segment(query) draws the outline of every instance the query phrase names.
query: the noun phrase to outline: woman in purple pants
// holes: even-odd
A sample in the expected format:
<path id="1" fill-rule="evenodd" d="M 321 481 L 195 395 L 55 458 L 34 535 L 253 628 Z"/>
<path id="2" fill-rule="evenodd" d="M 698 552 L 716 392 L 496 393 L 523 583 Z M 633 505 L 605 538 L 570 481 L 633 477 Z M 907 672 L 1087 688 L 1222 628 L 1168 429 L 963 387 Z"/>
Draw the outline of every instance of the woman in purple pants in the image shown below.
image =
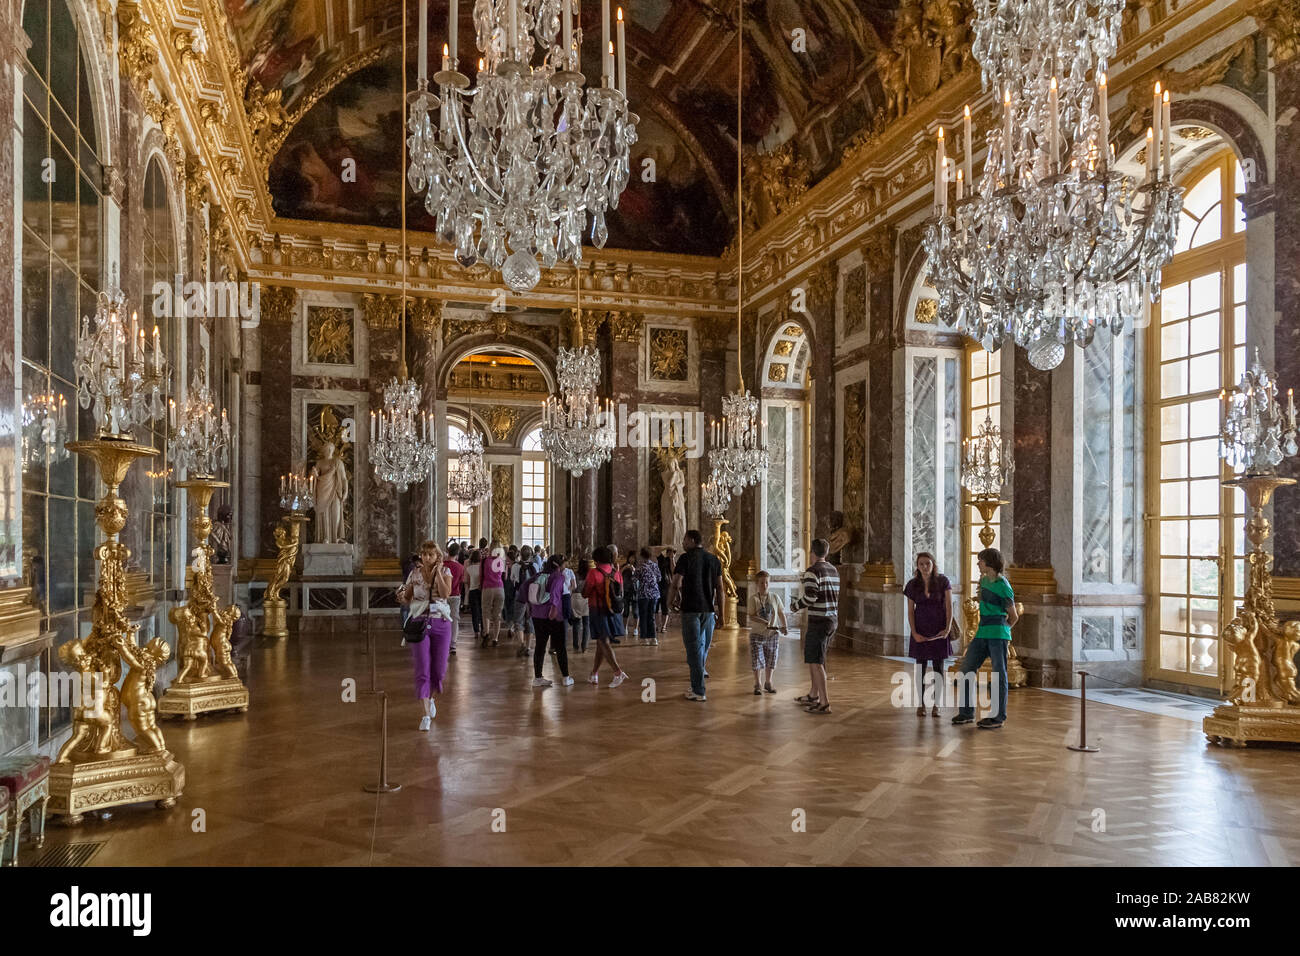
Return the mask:
<path id="1" fill-rule="evenodd" d="M 398 600 L 409 607 L 411 614 L 406 627 L 407 641 L 411 647 L 416 695 L 422 702 L 424 712 L 419 725 L 420 731 L 428 731 L 436 711 L 433 694 L 442 692 L 452 637 L 450 606 L 447 600 L 451 589 L 451 572 L 444 566 L 441 550 L 434 541 L 427 541 L 421 546 L 420 559 L 398 592 Z M 411 641 L 412 621 L 423 622 L 422 639 Z"/>

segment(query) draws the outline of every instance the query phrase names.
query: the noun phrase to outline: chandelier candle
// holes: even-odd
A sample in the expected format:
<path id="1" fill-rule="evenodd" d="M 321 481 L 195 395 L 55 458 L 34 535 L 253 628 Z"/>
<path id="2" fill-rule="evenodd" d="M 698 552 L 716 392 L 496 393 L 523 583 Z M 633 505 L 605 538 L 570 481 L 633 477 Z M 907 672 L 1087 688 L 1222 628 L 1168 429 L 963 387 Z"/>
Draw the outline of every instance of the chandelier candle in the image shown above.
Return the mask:
<path id="1" fill-rule="evenodd" d="M 626 46 L 624 12 L 620 6 L 617 10 L 617 88 L 625 97 L 627 92 L 626 75 Z"/>
<path id="2" fill-rule="evenodd" d="M 608 87 L 613 85 L 613 60 L 609 52 L 612 48 L 611 43 L 610 16 L 610 0 L 602 0 L 602 85 Z"/>

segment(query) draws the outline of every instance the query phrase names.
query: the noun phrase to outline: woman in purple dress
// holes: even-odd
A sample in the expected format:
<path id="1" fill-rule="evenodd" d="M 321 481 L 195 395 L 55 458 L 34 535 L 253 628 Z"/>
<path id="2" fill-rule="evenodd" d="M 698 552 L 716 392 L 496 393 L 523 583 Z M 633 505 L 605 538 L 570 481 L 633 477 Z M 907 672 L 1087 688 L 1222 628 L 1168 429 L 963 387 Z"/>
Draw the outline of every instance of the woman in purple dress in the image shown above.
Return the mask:
<path id="1" fill-rule="evenodd" d="M 949 640 L 952 624 L 951 586 L 947 578 L 938 572 L 932 555 L 926 551 L 917 554 L 914 577 L 906 584 L 903 592 L 908 601 L 908 620 L 910 629 L 909 656 L 916 661 L 918 716 L 925 716 L 924 695 L 926 664 L 930 664 L 934 672 L 934 694 L 931 715 L 939 717 L 938 702 L 942 695 L 942 667 L 949 654 Z"/>

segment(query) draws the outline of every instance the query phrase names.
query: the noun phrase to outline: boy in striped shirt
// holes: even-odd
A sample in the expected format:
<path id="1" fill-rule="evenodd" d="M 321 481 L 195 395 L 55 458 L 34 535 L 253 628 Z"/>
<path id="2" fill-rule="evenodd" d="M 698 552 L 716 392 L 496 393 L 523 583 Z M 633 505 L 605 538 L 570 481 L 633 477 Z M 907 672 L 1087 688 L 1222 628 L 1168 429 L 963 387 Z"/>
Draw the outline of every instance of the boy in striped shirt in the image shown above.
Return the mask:
<path id="1" fill-rule="evenodd" d="M 803 573 L 801 594 L 791 601 L 790 609 L 792 613 L 807 609 L 807 623 L 804 629 L 804 661 L 809 665 L 812 688 L 808 695 L 796 699 L 809 705 L 806 709 L 808 713 L 831 714 L 825 667 L 828 647 L 837 627 L 839 579 L 837 569 L 826 560 L 829 549 L 829 542 L 820 538 L 812 541 L 813 564 Z"/>

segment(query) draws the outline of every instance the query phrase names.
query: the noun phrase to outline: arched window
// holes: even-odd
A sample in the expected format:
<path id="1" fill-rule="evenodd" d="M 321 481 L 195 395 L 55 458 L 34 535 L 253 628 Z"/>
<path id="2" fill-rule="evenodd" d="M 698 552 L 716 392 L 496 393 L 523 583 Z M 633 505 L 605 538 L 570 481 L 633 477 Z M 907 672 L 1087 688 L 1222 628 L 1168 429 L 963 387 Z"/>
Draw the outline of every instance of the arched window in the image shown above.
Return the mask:
<path id="1" fill-rule="evenodd" d="M 1233 613 L 1233 602 L 1220 600 L 1221 594 L 1244 595 L 1243 497 L 1219 484 L 1228 475 L 1218 453 L 1221 388 L 1232 388 L 1246 370 L 1246 280 L 1244 217 L 1235 195 L 1245 190 L 1238 161 L 1226 149 L 1185 177 L 1186 194 L 1175 255 L 1163 271 L 1163 291 L 1149 331 L 1148 504 L 1148 588 L 1153 590 L 1154 610 L 1148 625 L 1148 660 L 1151 676 L 1179 683 L 1219 687 L 1222 681 L 1220 630 Z"/>
<path id="2" fill-rule="evenodd" d="M 762 414 L 769 454 L 769 467 L 760 491 L 759 510 L 767 518 L 758 524 L 762 538 L 759 551 L 763 567 L 772 572 L 795 572 L 803 569 L 810 543 L 809 498 L 809 447 L 810 433 L 809 368 L 811 347 L 803 325 L 791 322 L 778 327 L 768 344 L 760 384 L 764 392 Z"/>
<path id="3" fill-rule="evenodd" d="M 527 434 L 522 443 L 521 486 L 521 534 L 519 544 L 533 546 L 550 545 L 550 533 L 551 487 L 550 464 L 542 452 L 540 426 Z"/>
<path id="4" fill-rule="evenodd" d="M 472 536 L 472 521 L 474 509 L 455 499 L 449 498 L 447 512 L 448 516 L 447 535 L 449 539 L 470 540 Z M 448 437 L 446 452 L 448 476 L 452 475 L 458 466 L 459 460 L 457 452 L 466 435 L 465 431 L 459 425 L 450 423 L 447 425 Z"/>
<path id="5" fill-rule="evenodd" d="M 64 0 L 26 0 L 22 7 L 22 27 L 32 43 L 26 54 L 21 107 L 21 232 L 19 236 L 21 277 L 21 384 L 26 408 L 45 394 L 66 402 L 68 439 L 95 437 L 91 412 L 80 410 L 76 396 L 75 347 L 80 316 L 94 314 L 96 295 L 102 285 L 103 249 L 100 132 L 96 127 L 88 60 L 72 13 Z M 56 645 L 74 637 L 90 622 L 86 597 L 93 592 L 96 568 L 92 552 L 98 537 L 93 513 L 97 490 L 95 467 L 89 460 L 41 453 L 23 457 L 22 564 Z M 42 712 L 41 739 L 67 725 L 69 712 L 52 708 Z M 19 560 L 12 543 L 0 549 L 0 575 L 16 575 Z"/>

